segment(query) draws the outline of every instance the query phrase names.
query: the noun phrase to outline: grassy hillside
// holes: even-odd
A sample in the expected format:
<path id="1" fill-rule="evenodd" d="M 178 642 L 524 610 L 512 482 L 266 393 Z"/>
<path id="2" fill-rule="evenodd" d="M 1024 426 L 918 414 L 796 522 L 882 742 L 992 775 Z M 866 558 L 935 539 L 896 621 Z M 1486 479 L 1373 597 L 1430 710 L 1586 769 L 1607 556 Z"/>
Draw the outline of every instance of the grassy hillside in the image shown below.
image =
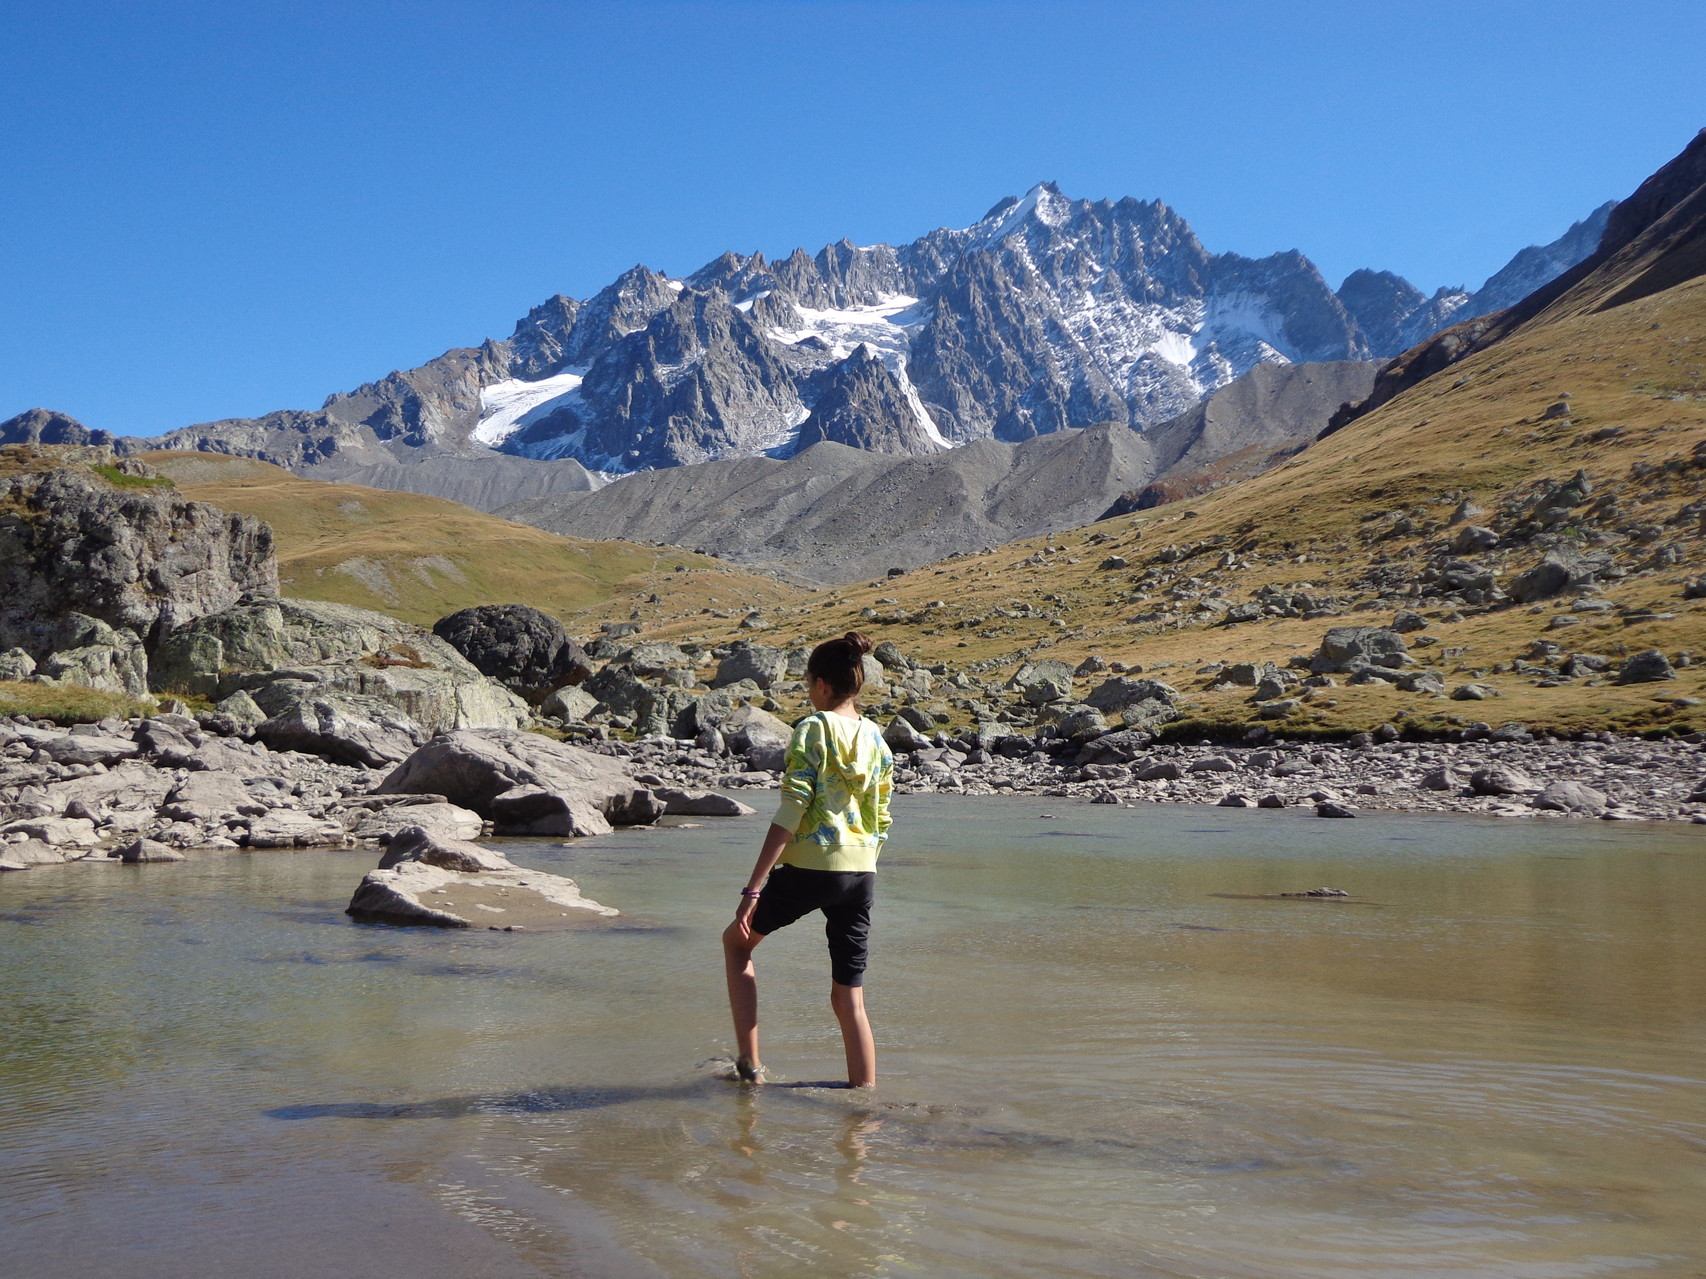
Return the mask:
<path id="1" fill-rule="evenodd" d="M 151 467 L 174 480 L 185 496 L 266 520 L 274 529 L 279 555 L 281 586 L 285 595 L 357 605 L 428 626 L 450 612 L 479 603 L 525 602 L 561 617 L 575 634 L 594 632 L 599 621 L 624 619 L 654 594 L 659 602 L 644 606 L 655 614 L 701 616 L 702 609 L 729 612 L 751 605 L 772 606 L 798 598 L 798 590 L 689 552 L 618 541 L 589 541 L 564 537 L 488 515 L 444 499 L 302 479 L 267 463 L 220 455 L 159 451 L 142 455 Z"/>
<path id="2" fill-rule="evenodd" d="M 1327 689 L 1285 724 L 1288 731 L 1343 732 L 1407 715 L 1419 725 L 1518 719 L 1555 728 L 1706 729 L 1702 709 L 1676 699 L 1706 699 L 1706 667 L 1687 667 L 1676 681 L 1619 687 L 1599 678 L 1540 688 L 1538 676 L 1510 670 L 1542 638 L 1571 651 L 1616 656 L 1648 648 L 1706 653 L 1706 600 L 1684 599 L 1683 582 L 1706 569 L 1699 504 L 1706 489 L 1706 418 L 1706 279 L 1696 279 L 1629 303 L 1528 328 L 1419 384 L 1278 468 L 1202 497 L 842 590 L 769 614 L 768 643 L 813 640 L 855 626 L 927 659 L 1003 672 L 1030 654 L 1077 662 L 1092 653 L 1158 671 L 1181 688 L 1199 690 L 1213 680 L 1192 673 L 1211 661 L 1274 661 L 1313 651 L 1330 625 L 1389 623 L 1399 607 L 1420 607 L 1451 686 L 1482 677 L 1499 695 L 1482 702 L 1451 701 L 1376 686 Z M 1591 479 L 1593 500 L 1552 538 L 1614 553 L 1629 575 L 1602 587 L 1609 612 L 1571 611 L 1575 592 L 1533 606 L 1438 607 L 1407 595 L 1417 570 L 1444 551 L 1459 527 L 1451 517 L 1465 497 L 1486 510 L 1465 522 L 1512 530 L 1540 481 L 1566 481 L 1580 469 Z M 1217 624 L 1220 610 L 1270 585 L 1336 598 L 1337 616 Z M 1224 725 L 1254 722 L 1245 694 L 1194 692 L 1192 714 Z M 1473 558 L 1508 581 L 1539 559 L 1544 542 L 1518 536 L 1516 544 Z M 726 640 L 733 632 L 695 618 L 666 623 L 667 634 Z M 1581 624 L 1553 630 L 1552 617 L 1579 616 Z M 1124 557 L 1128 568 L 1098 568 L 1108 556 Z"/>

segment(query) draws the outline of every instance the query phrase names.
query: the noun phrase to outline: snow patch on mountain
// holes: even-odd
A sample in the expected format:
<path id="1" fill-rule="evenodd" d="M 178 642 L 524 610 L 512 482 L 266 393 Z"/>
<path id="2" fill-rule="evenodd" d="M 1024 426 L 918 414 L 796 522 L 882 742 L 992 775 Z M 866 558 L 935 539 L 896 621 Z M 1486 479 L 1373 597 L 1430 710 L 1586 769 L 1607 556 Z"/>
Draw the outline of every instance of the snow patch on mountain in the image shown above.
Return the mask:
<path id="1" fill-rule="evenodd" d="M 470 435 L 473 440 L 492 448 L 501 443 L 517 430 L 564 406 L 563 401 L 577 391 L 583 380 L 586 369 L 569 370 L 535 381 L 511 379 L 486 386 L 480 392 L 481 410 L 480 420 Z"/>
<path id="2" fill-rule="evenodd" d="M 826 343 L 836 359 L 844 359 L 862 344 L 868 344 L 885 356 L 908 351 L 912 337 L 930 319 L 930 308 L 915 297 L 904 295 L 885 295 L 877 304 L 843 309 L 817 309 L 801 306 L 794 307 L 804 324 L 798 329 L 771 328 L 768 336 L 787 345 L 795 345 L 815 335 Z"/>

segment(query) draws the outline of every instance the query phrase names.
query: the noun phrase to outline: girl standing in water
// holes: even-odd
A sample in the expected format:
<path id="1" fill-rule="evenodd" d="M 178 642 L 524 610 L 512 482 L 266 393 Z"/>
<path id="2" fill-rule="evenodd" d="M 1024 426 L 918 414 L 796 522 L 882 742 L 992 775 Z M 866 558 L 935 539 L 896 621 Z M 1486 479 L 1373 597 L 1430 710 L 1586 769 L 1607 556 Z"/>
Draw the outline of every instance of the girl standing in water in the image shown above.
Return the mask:
<path id="1" fill-rule="evenodd" d="M 797 724 L 787 749 L 779 808 L 760 851 L 733 922 L 723 934 L 727 981 L 736 1035 L 738 1077 L 749 1084 L 764 1081 L 758 1046 L 757 989 L 752 953 L 765 936 L 819 909 L 825 916 L 832 975 L 831 1004 L 843 1036 L 850 1087 L 870 1087 L 876 1083 L 875 1046 L 862 999 L 876 860 L 890 825 L 889 803 L 892 787 L 892 755 L 877 726 L 861 716 L 854 702 L 863 684 L 863 662 L 873 645 L 862 633 L 850 632 L 813 649 L 806 667 L 808 694 L 816 712 Z"/>

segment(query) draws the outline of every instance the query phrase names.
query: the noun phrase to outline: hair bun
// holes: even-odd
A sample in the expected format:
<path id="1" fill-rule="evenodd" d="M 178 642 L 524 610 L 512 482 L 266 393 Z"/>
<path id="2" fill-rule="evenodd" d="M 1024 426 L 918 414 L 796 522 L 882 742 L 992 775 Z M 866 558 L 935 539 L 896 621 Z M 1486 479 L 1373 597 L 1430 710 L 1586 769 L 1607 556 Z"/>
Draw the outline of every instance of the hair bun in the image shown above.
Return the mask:
<path id="1" fill-rule="evenodd" d="M 863 634 L 855 631 L 849 631 L 843 636 L 844 640 L 855 648 L 861 657 L 868 655 L 873 651 L 874 645 L 871 639 Z"/>

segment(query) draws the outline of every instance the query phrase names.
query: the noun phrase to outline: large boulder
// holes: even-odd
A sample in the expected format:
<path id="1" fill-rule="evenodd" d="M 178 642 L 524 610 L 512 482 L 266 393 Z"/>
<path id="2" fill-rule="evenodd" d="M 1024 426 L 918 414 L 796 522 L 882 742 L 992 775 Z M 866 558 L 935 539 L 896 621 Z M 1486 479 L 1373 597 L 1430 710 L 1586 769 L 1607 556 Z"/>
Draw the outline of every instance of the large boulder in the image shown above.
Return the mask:
<path id="1" fill-rule="evenodd" d="M 480 836 L 484 825 L 480 816 L 470 810 L 445 802 L 440 801 L 415 804 L 401 803 L 386 805 L 368 813 L 356 824 L 351 833 L 356 839 L 372 839 L 389 844 L 393 844 L 401 831 L 413 830 L 450 840 L 473 840 Z"/>
<path id="2" fill-rule="evenodd" d="M 694 737 L 703 726 L 694 710 L 701 694 L 677 687 L 655 688 L 647 684 L 627 665 L 612 663 L 594 674 L 582 687 L 582 691 L 596 698 L 609 714 L 626 718 L 640 735 L 671 735 L 679 737 Z"/>
<path id="3" fill-rule="evenodd" d="M 148 660 L 141 637 L 128 628 L 115 628 L 95 617 L 73 612 L 56 618 L 13 619 L 8 634 L 14 641 L 31 643 L 39 657 L 34 661 L 33 677 L 46 682 L 80 685 L 101 690 L 141 697 L 148 690 Z"/>
<path id="4" fill-rule="evenodd" d="M 451 645 L 423 629 L 376 612 L 318 601 L 251 599 L 172 632 L 155 649 L 150 676 L 156 688 L 223 698 L 245 691 L 268 718 L 254 729 L 259 738 L 276 748 L 314 751 L 341 762 L 379 766 L 395 763 L 436 733 L 472 727 L 519 727 L 531 718 L 526 702 L 485 676 Z"/>
<path id="5" fill-rule="evenodd" d="M 1507 594 L 1519 603 L 1536 602 L 1591 583 L 1606 572 L 1610 562 L 1606 558 L 1587 556 L 1571 548 L 1559 548 L 1545 552 L 1541 560 L 1512 580 L 1506 588 Z"/>
<path id="6" fill-rule="evenodd" d="M 1151 732 L 1182 715 L 1177 690 L 1159 680 L 1116 677 L 1100 683 L 1085 699 L 1085 704 L 1110 717 L 1117 716 L 1126 729 Z"/>
<path id="7" fill-rule="evenodd" d="M 774 771 L 781 768 L 787 745 L 792 735 L 792 730 L 785 722 L 758 707 L 743 706 L 729 713 L 718 726 L 728 747 L 736 753 L 747 756 L 748 765 L 756 769 Z"/>
<path id="8" fill-rule="evenodd" d="M 1368 667 L 1398 668 L 1404 665 L 1408 644 L 1400 633 L 1388 628 L 1361 626 L 1332 627 L 1324 636 L 1317 653 L 1311 662 L 1310 669 L 1316 674 L 1353 673 Z"/>
<path id="9" fill-rule="evenodd" d="M 1605 793 L 1584 783 L 1567 779 L 1550 782 L 1530 802 L 1535 809 L 1592 815 L 1604 811 L 1608 802 Z"/>
<path id="10" fill-rule="evenodd" d="M 666 805 L 665 813 L 672 816 L 707 816 L 734 817 L 755 815 L 755 809 L 731 797 L 710 791 L 659 787 L 653 791 Z"/>
<path id="11" fill-rule="evenodd" d="M 1074 668 L 1063 661 L 1048 659 L 1043 661 L 1021 665 L 1008 682 L 1009 687 L 1019 692 L 1025 701 L 1036 707 L 1071 698 L 1074 680 Z"/>
<path id="12" fill-rule="evenodd" d="M 269 809 L 256 798 L 236 775 L 221 771 L 190 772 L 172 790 L 160 814 L 174 821 L 195 822 L 205 825 L 240 816 L 263 816 Z"/>
<path id="13" fill-rule="evenodd" d="M 337 763 L 381 769 L 401 762 L 433 735 L 390 703 L 379 698 L 325 691 L 321 686 L 303 681 L 281 680 L 257 690 L 263 707 L 274 713 L 254 728 L 255 736 L 276 751 L 294 750 L 321 755 Z"/>
<path id="14" fill-rule="evenodd" d="M 788 654 L 784 649 L 739 642 L 732 646 L 728 656 L 720 661 L 712 681 L 713 687 L 719 688 L 749 679 L 761 689 L 767 690 L 787 677 Z"/>
<path id="15" fill-rule="evenodd" d="M 1627 656 L 1620 665 L 1616 683 L 1623 684 L 1654 682 L 1677 679 L 1676 671 L 1669 660 L 1661 650 L 1650 649 Z"/>
<path id="16" fill-rule="evenodd" d="M 451 732 L 418 748 L 376 788 L 379 794 L 431 793 L 493 821 L 499 834 L 591 835 L 608 833 L 614 824 L 648 824 L 662 814 L 665 805 L 632 778 L 615 759 L 518 730 L 490 728 Z"/>
<path id="17" fill-rule="evenodd" d="M 126 761 L 85 777 L 64 779 L 45 786 L 48 807 L 62 815 L 72 803 L 78 803 L 92 809 L 154 812 L 164 803 L 174 784 L 174 774 L 137 761 Z"/>
<path id="18" fill-rule="evenodd" d="M 499 682 L 535 704 L 557 689 L 582 683 L 593 671 L 586 653 L 570 638 L 557 618 L 521 603 L 470 607 L 438 620 L 431 629 L 482 673 Z"/>
<path id="19" fill-rule="evenodd" d="M 582 722 L 599 704 L 598 699 L 581 687 L 564 687 L 554 691 L 541 702 L 539 709 L 542 715 L 551 716 L 570 722 Z"/>
<path id="20" fill-rule="evenodd" d="M 408 862 L 418 862 L 448 870 L 463 872 L 498 871 L 515 869 L 514 864 L 502 855 L 472 842 L 472 837 L 451 836 L 421 825 L 405 825 L 395 831 L 377 868 L 384 870 Z M 418 812 L 422 805 L 403 812 Z M 478 833 L 477 818 L 474 830 Z"/>

